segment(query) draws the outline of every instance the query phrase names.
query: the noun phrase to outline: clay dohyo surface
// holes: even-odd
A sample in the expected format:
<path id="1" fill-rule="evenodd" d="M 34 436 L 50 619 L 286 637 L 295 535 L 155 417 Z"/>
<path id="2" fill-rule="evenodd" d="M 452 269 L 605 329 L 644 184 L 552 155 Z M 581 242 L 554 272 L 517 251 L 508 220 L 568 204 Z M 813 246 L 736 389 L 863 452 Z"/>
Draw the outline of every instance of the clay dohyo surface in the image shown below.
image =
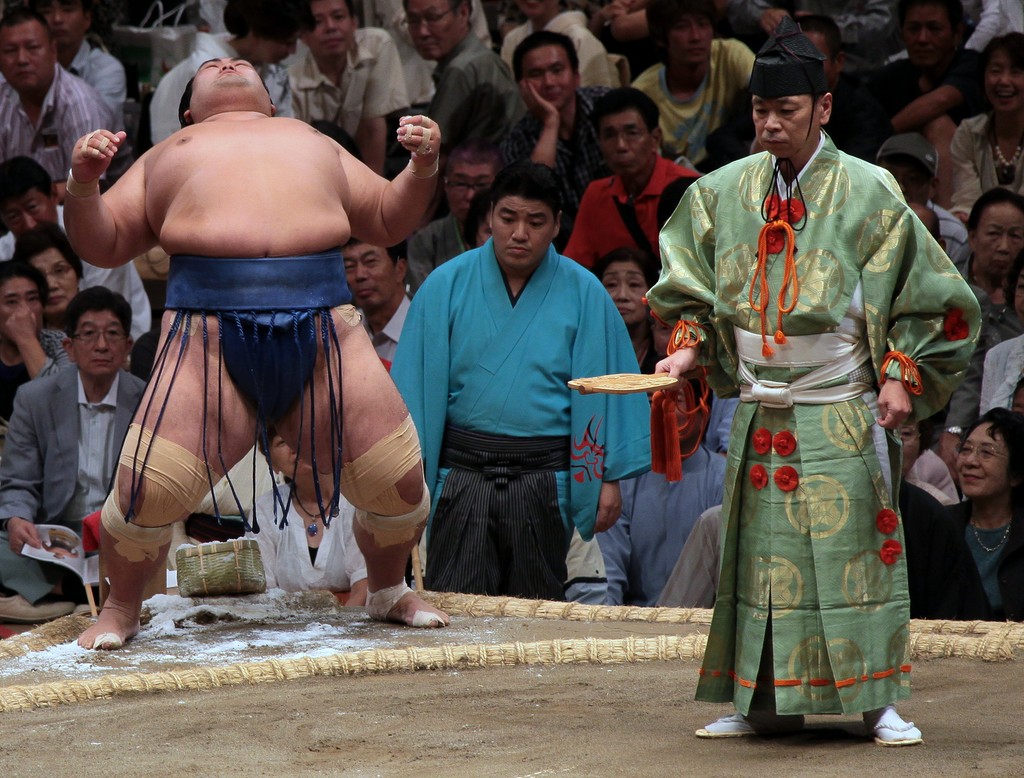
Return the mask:
<path id="1" fill-rule="evenodd" d="M 113 698 L 0 715 L 0 754 L 3 776 L 109 775 L 440 776 L 593 776 L 930 775 L 1019 775 L 1024 761 L 1024 736 L 1020 721 L 1024 676 L 1018 662 L 942 659 L 914 663 L 914 695 L 900 710 L 924 730 L 924 746 L 885 750 L 866 740 L 858 717 L 811 717 L 803 734 L 773 739 L 696 740 L 692 731 L 728 711 L 725 707 L 693 701 L 698 662 L 677 660 L 613 665 L 529 666 L 319 678 L 200 691 L 122 694 Z M 296 639 L 302 635 L 322 643 L 354 641 L 357 651 L 370 641 L 383 647 L 638 636 L 694 634 L 707 628 L 692 625 L 549 621 L 536 619 L 455 617 L 452 630 L 416 631 L 369 623 L 362 615 L 342 614 L 340 620 L 321 620 L 322 630 L 264 624 L 212 623 L 185 627 L 185 633 L 164 635 L 174 650 L 163 651 L 156 638 L 136 645 L 124 656 L 75 661 L 72 649 L 46 649 L 54 668 L 8 670 L 0 685 L 46 682 L 79 666 L 83 678 L 89 661 L 123 673 L 142 658 L 145 671 L 193 663 L 222 664 L 238 661 L 250 650 L 263 655 L 292 656 L 309 649 Z M 216 663 L 209 648 L 219 645 Z"/>

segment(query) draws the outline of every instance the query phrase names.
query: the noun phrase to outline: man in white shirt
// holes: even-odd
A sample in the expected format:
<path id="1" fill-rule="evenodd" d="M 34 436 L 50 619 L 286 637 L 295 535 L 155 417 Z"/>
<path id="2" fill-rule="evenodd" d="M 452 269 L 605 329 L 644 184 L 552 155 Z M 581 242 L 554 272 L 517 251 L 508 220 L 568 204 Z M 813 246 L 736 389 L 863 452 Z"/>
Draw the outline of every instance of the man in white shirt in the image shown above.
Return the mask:
<path id="1" fill-rule="evenodd" d="M 395 354 L 410 302 L 406 292 L 405 280 L 407 269 L 407 259 L 392 255 L 387 249 L 353 239 L 343 250 L 347 282 L 352 292 L 354 304 L 363 312 L 363 323 L 377 354 L 389 370 Z"/>
<path id="2" fill-rule="evenodd" d="M 133 343 L 130 336 L 131 310 L 122 296 L 98 286 L 80 293 L 69 303 L 64 347 L 77 368 L 39 379 L 18 392 L 8 430 L 0 472 L 0 620 L 34 622 L 66 614 L 74 607 L 69 601 L 44 601 L 59 587 L 64 569 L 21 556 L 24 545 L 41 547 L 36 523 L 61 524 L 80 534 L 83 518 L 101 507 L 114 473 L 119 447 L 146 384 L 121 369 Z"/>
<path id="3" fill-rule="evenodd" d="M 113 112 L 116 126 L 123 126 L 123 109 L 126 98 L 126 76 L 124 67 L 119 60 L 102 49 L 92 46 L 85 38 L 91 26 L 93 0 L 35 0 L 29 5 L 45 18 L 50 27 L 52 36 L 57 46 L 57 59 L 63 68 L 92 86 L 104 99 Z"/>
<path id="4" fill-rule="evenodd" d="M 349 0 L 311 0 L 309 5 L 316 27 L 302 33 L 301 39 L 309 50 L 288 70 L 295 117 L 310 123 L 317 120 L 329 121 L 344 129 L 355 141 L 363 161 L 378 174 L 383 172 L 386 141 L 386 116 L 410 106 L 397 47 L 387 31 L 377 28 L 359 28 Z"/>

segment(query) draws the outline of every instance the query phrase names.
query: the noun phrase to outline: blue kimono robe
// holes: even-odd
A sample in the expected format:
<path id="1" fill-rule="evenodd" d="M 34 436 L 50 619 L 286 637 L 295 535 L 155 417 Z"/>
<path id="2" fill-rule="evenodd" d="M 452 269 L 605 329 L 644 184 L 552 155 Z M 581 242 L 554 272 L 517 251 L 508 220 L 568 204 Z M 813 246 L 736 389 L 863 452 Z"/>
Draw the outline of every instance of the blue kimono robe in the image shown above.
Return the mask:
<path id="1" fill-rule="evenodd" d="M 601 483 L 639 475 L 649 469 L 649 404 L 643 395 L 581 395 L 568 389 L 566 382 L 572 378 L 620 372 L 638 372 L 637 361 L 622 319 L 604 288 L 592 273 L 550 248 L 513 306 L 491 242 L 465 253 L 435 269 L 414 297 L 402 332 L 391 375 L 407 403 L 420 436 L 428 486 L 436 494 L 441 449 L 446 424 L 476 432 L 515 437 L 570 436 L 571 455 L 562 474 L 568 482 L 567 530 L 574 524 L 585 539 L 592 538 Z"/>

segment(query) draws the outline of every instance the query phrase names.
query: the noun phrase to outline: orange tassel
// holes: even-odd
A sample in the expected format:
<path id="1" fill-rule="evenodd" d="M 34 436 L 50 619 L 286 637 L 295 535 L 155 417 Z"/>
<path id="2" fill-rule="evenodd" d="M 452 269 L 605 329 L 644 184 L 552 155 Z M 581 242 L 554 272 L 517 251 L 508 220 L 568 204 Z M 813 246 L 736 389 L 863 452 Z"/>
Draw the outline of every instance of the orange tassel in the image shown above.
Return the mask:
<path id="1" fill-rule="evenodd" d="M 685 381 L 679 390 L 663 390 L 655 393 L 652 398 L 651 429 L 652 471 L 664 475 L 669 482 L 682 481 L 682 461 L 694 454 L 703 439 L 705 429 L 701 429 L 693 436 L 695 419 L 700 418 L 705 426 L 708 420 L 708 398 L 711 391 L 702 375 L 699 380 L 700 396 L 696 396 L 691 381 Z M 677 413 L 678 406 L 677 391 L 683 394 L 686 411 L 681 425 Z M 693 447 L 684 454 L 681 450 L 681 439 L 683 435 L 693 439 Z"/>
<path id="2" fill-rule="evenodd" d="M 751 308 L 760 314 L 763 347 L 762 354 L 767 358 L 774 356 L 774 350 L 768 344 L 767 319 L 770 291 L 767 277 L 768 251 L 768 237 L 774 230 L 781 230 L 784 236 L 785 254 L 782 286 L 776 298 L 777 311 L 777 327 L 774 339 L 777 344 L 786 343 L 782 320 L 783 314 L 792 312 L 795 308 L 799 293 L 799 284 L 796 271 L 795 258 L 795 234 L 790 224 L 786 220 L 778 219 L 765 224 L 759 235 L 754 279 L 751 283 L 748 297 Z"/>
<path id="3" fill-rule="evenodd" d="M 679 435 L 679 429 L 676 414 L 676 401 L 673 395 L 667 393 L 663 399 L 663 426 L 665 465 L 664 474 L 667 482 L 679 482 L 682 478 L 682 466 Z"/>
<path id="4" fill-rule="evenodd" d="M 651 434 L 651 445 L 652 471 L 661 474 L 665 473 L 665 457 L 664 438 L 662 432 L 664 425 L 664 409 L 662 403 L 662 397 L 664 390 L 653 393 L 652 397 L 650 430 Z"/>

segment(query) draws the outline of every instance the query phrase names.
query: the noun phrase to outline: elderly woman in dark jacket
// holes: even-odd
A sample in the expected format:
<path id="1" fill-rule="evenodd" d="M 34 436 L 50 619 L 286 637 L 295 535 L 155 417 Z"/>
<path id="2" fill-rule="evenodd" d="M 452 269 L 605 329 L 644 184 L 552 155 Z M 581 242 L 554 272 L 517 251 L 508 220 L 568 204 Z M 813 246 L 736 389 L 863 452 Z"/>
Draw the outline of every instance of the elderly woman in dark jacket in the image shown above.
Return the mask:
<path id="1" fill-rule="evenodd" d="M 1024 415 L 1001 408 L 994 408 L 983 415 L 968 431 L 959 449 L 956 464 L 965 501 L 947 508 L 950 516 L 962 530 L 965 546 L 963 560 L 965 583 L 961 600 L 960 619 L 1024 621 Z"/>

